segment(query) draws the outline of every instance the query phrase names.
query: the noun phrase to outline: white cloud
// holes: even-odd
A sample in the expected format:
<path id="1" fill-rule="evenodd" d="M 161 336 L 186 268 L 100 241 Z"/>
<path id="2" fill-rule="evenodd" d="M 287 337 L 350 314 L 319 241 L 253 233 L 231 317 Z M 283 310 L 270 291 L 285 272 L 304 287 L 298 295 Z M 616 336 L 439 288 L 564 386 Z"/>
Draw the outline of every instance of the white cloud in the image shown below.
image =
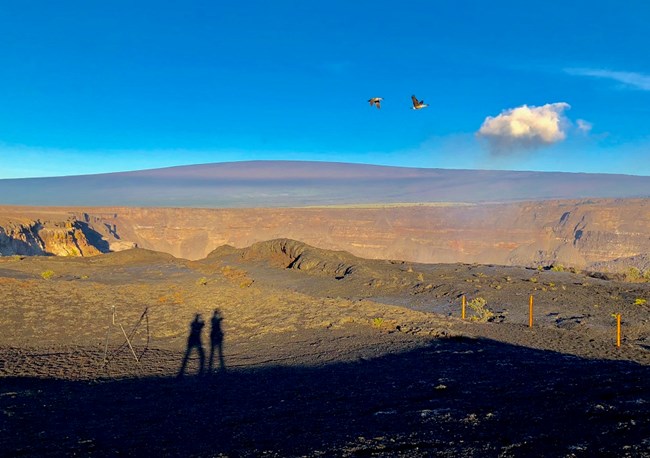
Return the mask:
<path id="1" fill-rule="evenodd" d="M 577 119 L 576 122 L 577 128 L 580 132 L 585 133 L 585 134 L 590 132 L 591 131 L 593 126 L 592 123 L 582 119 Z"/>
<path id="2" fill-rule="evenodd" d="M 650 91 L 650 75 L 646 75 L 639 73 L 632 72 L 614 71 L 602 69 L 576 68 L 570 68 L 565 70 L 568 73 L 572 75 L 610 79 L 621 83 L 625 86 L 646 91 Z"/>
<path id="3" fill-rule="evenodd" d="M 477 133 L 478 137 L 486 139 L 493 154 L 502 155 L 516 152 L 520 150 L 528 150 L 560 142 L 566 138 L 566 127 L 569 123 L 563 115 L 563 111 L 570 108 L 570 104 L 563 102 L 543 105 L 539 107 L 525 105 L 505 110 L 496 117 L 488 116 L 485 120 Z"/>

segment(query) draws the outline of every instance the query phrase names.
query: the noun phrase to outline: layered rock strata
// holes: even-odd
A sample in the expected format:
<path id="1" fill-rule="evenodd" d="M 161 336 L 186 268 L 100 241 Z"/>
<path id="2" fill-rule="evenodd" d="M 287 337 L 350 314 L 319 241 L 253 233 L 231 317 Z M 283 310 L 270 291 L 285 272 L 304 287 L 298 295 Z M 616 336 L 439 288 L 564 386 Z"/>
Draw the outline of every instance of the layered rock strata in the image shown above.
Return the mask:
<path id="1" fill-rule="evenodd" d="M 134 246 L 165 252 L 181 258 L 200 259 L 222 244 L 241 248 L 260 241 L 282 238 L 298 240 L 324 249 L 344 250 L 361 257 L 404 260 L 416 262 L 455 262 L 534 266 L 556 264 L 581 268 L 605 264 L 625 268 L 644 260 L 650 252 L 650 199 L 571 200 L 472 205 L 397 205 L 354 207 L 229 209 L 149 208 L 76 208 L 62 209 L 23 207 L 0 207 L 0 218 L 2 254 L 86 254 L 92 251 L 89 245 L 100 251 L 116 251 Z M 30 229 L 16 227 L 16 221 L 42 213 L 54 222 L 57 213 L 61 223 L 33 223 Z M 87 234 L 95 234 L 99 246 L 88 239 Z"/>

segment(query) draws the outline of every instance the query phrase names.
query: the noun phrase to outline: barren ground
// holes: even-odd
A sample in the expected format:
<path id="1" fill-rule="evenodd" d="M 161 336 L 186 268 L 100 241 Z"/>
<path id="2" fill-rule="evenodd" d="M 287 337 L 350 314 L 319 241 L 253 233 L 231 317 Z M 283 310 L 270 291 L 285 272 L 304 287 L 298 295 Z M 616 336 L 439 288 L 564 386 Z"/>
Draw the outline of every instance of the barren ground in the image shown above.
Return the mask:
<path id="1" fill-rule="evenodd" d="M 246 250 L 221 249 L 203 261 L 188 261 L 145 250 L 133 250 L 90 258 L 0 257 L 0 451 L 9 456 L 85 455 L 257 456 L 650 456 L 650 307 L 650 284 L 611 281 L 578 274 L 489 265 L 443 264 L 436 265 L 364 260 L 342 253 L 311 249 L 292 242 L 274 243 Z M 207 322 L 202 341 L 207 348 L 210 316 L 216 307 L 223 313 L 225 369 L 197 376 L 198 359 L 195 352 L 185 376 L 178 378 L 191 320 L 199 312 Z M 487 323 L 460 320 L 460 296 L 484 298 L 495 316 Z M 622 313 L 623 335 L 621 348 L 615 347 L 615 313 Z M 528 295 L 534 294 L 534 327 L 528 328 Z M 131 337 L 138 363 L 126 344 L 120 323 Z"/>

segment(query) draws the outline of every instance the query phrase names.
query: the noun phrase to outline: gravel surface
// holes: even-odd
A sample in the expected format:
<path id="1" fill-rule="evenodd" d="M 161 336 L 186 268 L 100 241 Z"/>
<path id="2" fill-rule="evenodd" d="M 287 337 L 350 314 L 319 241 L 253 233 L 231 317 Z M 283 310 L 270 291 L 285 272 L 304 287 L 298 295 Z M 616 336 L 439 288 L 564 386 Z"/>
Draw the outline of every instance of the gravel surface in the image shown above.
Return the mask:
<path id="1" fill-rule="evenodd" d="M 285 253 L 258 248 L 252 252 L 228 249 L 203 261 L 191 262 L 140 249 L 85 259 L 39 258 L 0 258 L 0 449 L 5 456 L 426 456 L 650 456 L 650 307 L 641 300 L 650 298 L 649 284 L 608 281 L 578 273 L 542 271 L 510 267 L 470 265 L 425 265 L 384 261 L 368 261 L 314 249 L 297 262 Z M 184 374 L 179 376 L 192 318 L 200 312 L 206 322 L 202 343 L 208 354 L 210 318 L 215 307 L 223 313 L 225 367 L 199 374 L 199 359 L 194 351 Z M 486 322 L 460 319 L 460 296 L 485 298 L 493 316 Z M 623 314 L 622 346 L 616 348 L 614 312 Z M 534 327 L 528 328 L 528 298 L 534 294 Z M 123 334 L 129 335 L 135 357 Z"/>

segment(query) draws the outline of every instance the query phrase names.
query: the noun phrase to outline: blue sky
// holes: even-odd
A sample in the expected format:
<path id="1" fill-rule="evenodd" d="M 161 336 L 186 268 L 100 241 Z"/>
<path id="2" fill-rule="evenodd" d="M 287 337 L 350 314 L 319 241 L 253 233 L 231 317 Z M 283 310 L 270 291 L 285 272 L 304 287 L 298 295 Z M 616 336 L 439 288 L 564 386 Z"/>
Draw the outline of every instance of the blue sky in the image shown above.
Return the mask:
<path id="1" fill-rule="evenodd" d="M 650 32 L 650 3 L 645 1 L 492 1 L 284 1 L 61 1 L 1 2 L 0 7 L 0 178 L 98 173 L 211 162 L 269 159 L 335 161 L 422 167 L 599 172 L 650 175 Z M 425 110 L 411 110 L 411 93 L 430 105 Z M 369 106 L 367 99 L 376 96 L 384 97 L 381 110 Z"/>

